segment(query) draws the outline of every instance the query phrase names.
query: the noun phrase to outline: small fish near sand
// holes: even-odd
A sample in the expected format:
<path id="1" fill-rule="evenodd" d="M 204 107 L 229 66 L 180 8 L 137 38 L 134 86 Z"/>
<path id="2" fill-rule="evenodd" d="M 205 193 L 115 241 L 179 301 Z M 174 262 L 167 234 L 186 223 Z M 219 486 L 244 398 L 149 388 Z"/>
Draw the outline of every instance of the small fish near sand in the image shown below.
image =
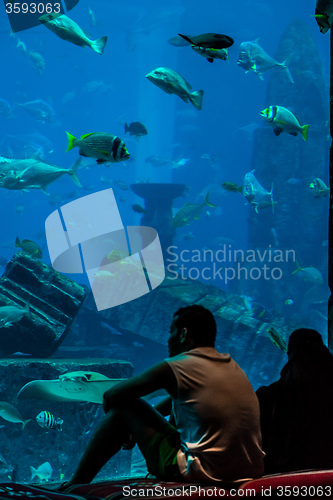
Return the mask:
<path id="1" fill-rule="evenodd" d="M 22 423 L 22 430 L 23 430 L 25 426 L 30 420 L 31 419 L 24 420 L 21 414 L 17 408 L 11 404 L 5 401 L 0 401 L 0 417 L 1 417 L 5 420 L 14 423 Z"/>
<path id="2" fill-rule="evenodd" d="M 4 306 L 0 307 L 0 328 L 6 328 L 11 326 L 15 323 L 20 321 L 25 315 L 30 316 L 30 312 L 29 303 L 27 302 L 24 307 L 12 306 Z"/>
<path id="3" fill-rule="evenodd" d="M 40 482 L 44 481 L 47 482 L 51 479 L 53 471 L 53 470 L 49 462 L 44 462 L 46 463 L 41 464 L 37 469 L 32 466 L 30 466 L 31 476 L 31 482 L 36 476 Z"/>
<path id="4" fill-rule="evenodd" d="M 36 417 L 36 421 L 40 427 L 47 429 L 51 429 L 59 431 L 62 431 L 62 427 L 63 421 L 64 420 L 59 417 L 55 417 L 52 413 L 45 411 L 41 411 Z"/>
<path id="5" fill-rule="evenodd" d="M 204 94 L 203 90 L 196 91 L 192 92 L 192 87 L 179 73 L 172 69 L 163 67 L 159 67 L 147 74 L 146 78 L 161 89 L 168 94 L 174 94 L 180 97 L 186 103 L 190 102 L 196 109 L 201 110 L 202 106 L 202 99 Z"/>
<path id="6" fill-rule="evenodd" d="M 40 16 L 39 20 L 44 26 L 54 33 L 60 38 L 81 47 L 89 47 L 98 54 L 103 54 L 105 46 L 107 42 L 107 37 L 104 36 L 96 40 L 92 40 L 90 35 L 86 32 L 75 22 L 66 15 L 59 15 L 52 13 Z"/>

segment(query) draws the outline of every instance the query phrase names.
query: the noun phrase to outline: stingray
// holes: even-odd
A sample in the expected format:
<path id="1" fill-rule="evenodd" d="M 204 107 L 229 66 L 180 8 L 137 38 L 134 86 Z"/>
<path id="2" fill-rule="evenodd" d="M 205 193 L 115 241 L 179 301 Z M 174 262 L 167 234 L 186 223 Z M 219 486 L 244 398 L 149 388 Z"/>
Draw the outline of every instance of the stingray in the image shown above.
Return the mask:
<path id="1" fill-rule="evenodd" d="M 51 401 L 68 402 L 89 402 L 102 404 L 103 400 L 103 394 L 112 387 L 125 379 L 111 379 L 102 374 L 95 372 L 78 371 L 67 373 L 59 376 L 58 380 L 35 380 L 28 383 L 21 388 L 17 396 L 18 399 L 42 399 Z"/>

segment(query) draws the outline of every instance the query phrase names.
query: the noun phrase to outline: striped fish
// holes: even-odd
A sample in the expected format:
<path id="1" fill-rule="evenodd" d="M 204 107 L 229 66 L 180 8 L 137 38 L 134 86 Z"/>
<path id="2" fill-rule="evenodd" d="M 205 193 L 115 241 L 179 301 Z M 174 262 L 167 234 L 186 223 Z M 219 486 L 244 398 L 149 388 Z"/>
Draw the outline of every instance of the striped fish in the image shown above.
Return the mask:
<path id="1" fill-rule="evenodd" d="M 292 135 L 297 136 L 299 132 L 305 141 L 307 140 L 308 134 L 309 125 L 301 125 L 299 121 L 296 117 L 291 111 L 284 107 L 280 106 L 270 106 L 259 113 L 265 121 L 271 126 L 273 127 L 275 135 L 279 136 L 282 132 L 286 132 Z"/>
<path id="2" fill-rule="evenodd" d="M 36 417 L 36 420 L 39 425 L 44 428 L 57 430 L 58 431 L 62 431 L 62 427 L 63 421 L 62 419 L 58 417 L 54 417 L 54 415 L 49 412 L 45 411 L 41 411 Z"/>
<path id="3" fill-rule="evenodd" d="M 91 133 L 82 135 L 80 139 L 75 138 L 74 136 L 66 132 L 68 137 L 68 146 L 66 152 L 75 147 L 79 147 L 79 155 L 87 157 L 96 158 L 96 162 L 99 164 L 106 163 L 115 163 L 126 160 L 130 157 L 130 155 L 123 141 L 118 137 L 112 134 L 104 132 L 98 133 Z"/>

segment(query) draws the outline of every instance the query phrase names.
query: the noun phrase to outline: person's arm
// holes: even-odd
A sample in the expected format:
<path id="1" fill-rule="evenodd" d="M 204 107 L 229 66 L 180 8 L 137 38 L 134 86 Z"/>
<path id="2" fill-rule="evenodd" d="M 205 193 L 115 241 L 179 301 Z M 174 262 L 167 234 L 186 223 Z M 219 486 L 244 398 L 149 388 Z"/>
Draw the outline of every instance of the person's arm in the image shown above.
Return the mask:
<path id="1" fill-rule="evenodd" d="M 103 407 L 105 414 L 113 407 L 134 400 L 152 393 L 160 389 L 164 389 L 171 395 L 175 394 L 176 390 L 176 379 L 171 369 L 167 363 L 163 361 L 139 375 L 135 376 L 116 385 L 104 393 L 103 400 Z"/>
<path id="2" fill-rule="evenodd" d="M 170 396 L 168 396 L 163 399 L 159 401 L 156 405 L 154 405 L 155 410 L 156 410 L 163 416 L 167 416 L 171 414 L 172 406 L 172 397 Z"/>

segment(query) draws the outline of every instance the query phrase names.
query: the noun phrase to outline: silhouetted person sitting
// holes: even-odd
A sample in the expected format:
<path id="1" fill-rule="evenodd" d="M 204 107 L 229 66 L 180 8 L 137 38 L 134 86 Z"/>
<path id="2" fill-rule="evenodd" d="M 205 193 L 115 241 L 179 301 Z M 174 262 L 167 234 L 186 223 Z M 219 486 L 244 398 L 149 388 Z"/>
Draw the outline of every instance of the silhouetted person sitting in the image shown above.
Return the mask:
<path id="1" fill-rule="evenodd" d="M 228 354 L 220 354 L 215 350 L 216 322 L 211 312 L 200 305 L 194 305 L 179 309 L 174 315 L 170 328 L 168 343 L 170 357 L 139 375 L 120 383 L 105 393 L 103 406 L 106 414 L 96 431 L 86 449 L 76 471 L 66 487 L 74 484 L 90 482 L 106 462 L 123 447 L 129 448 L 137 443 L 146 460 L 149 472 L 161 480 L 208 482 L 236 480 L 259 477 L 263 472 L 263 454 L 261 445 L 259 404 L 251 384 L 243 371 Z M 171 395 L 155 408 L 141 398 L 159 389 L 164 389 Z M 162 415 L 169 415 L 172 409 L 174 427 Z"/>
<path id="2" fill-rule="evenodd" d="M 289 338 L 288 347 L 288 361 L 282 370 L 280 379 L 269 386 L 258 388 L 257 393 L 260 402 L 263 449 L 266 454 L 265 460 L 265 474 L 319 468 L 333 468 L 333 358 L 328 349 L 323 343 L 321 335 L 315 330 L 303 328 L 294 331 Z"/>

